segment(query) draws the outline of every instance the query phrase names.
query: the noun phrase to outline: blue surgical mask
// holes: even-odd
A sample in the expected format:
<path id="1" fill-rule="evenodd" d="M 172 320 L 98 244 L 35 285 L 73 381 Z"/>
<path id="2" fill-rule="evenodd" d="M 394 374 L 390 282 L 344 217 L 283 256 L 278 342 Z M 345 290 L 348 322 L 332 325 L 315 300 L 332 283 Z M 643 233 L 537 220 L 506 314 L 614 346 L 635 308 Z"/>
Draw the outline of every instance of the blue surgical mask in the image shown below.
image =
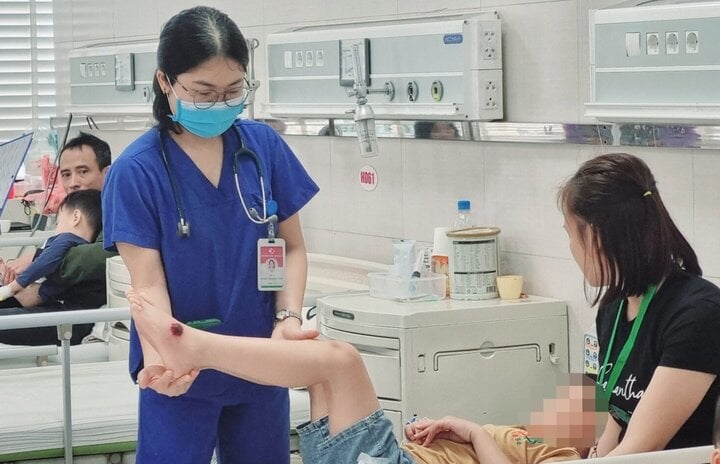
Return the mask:
<path id="1" fill-rule="evenodd" d="M 175 114 L 169 116 L 171 120 L 180 124 L 190 132 L 200 137 L 209 138 L 215 137 L 222 134 L 232 126 L 238 115 L 242 113 L 245 107 L 244 103 L 240 103 L 235 106 L 229 106 L 223 101 L 216 102 L 212 107 L 205 109 L 199 109 L 191 102 L 183 101 L 175 95 L 177 101 Z M 234 101 L 240 101 L 244 97 L 239 97 Z"/>

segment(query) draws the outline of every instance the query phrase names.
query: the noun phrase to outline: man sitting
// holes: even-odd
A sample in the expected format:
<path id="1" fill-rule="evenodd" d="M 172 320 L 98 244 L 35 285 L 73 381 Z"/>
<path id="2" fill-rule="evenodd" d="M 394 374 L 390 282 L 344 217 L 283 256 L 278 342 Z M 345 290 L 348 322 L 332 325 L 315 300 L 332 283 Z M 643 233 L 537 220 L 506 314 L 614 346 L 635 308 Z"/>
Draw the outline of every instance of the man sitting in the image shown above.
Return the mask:
<path id="1" fill-rule="evenodd" d="M 106 287 L 105 264 L 107 258 L 117 254 L 103 249 L 103 235 L 101 231 L 94 242 L 76 246 L 70 249 L 61 263 L 60 268 L 47 278 L 48 282 L 64 289 L 54 301 L 43 302 L 39 292 L 40 284 L 30 284 L 14 296 L 21 308 L 13 310 L 3 310 L 3 314 L 22 314 L 33 310 L 64 309 L 81 309 L 98 308 L 106 303 Z M 59 161 L 59 174 L 62 187 L 66 193 L 88 189 L 101 190 L 111 161 L 110 147 L 106 142 L 90 134 L 81 133 L 78 137 L 69 140 L 62 150 Z M 26 345 L 41 345 L 57 343 L 57 331 L 55 327 L 41 327 L 43 328 L 19 329 L 11 331 L 19 335 Z M 31 254 L 6 263 L 0 262 L 0 269 L 4 266 L 2 283 L 7 286 L 33 262 Z M 76 344 L 92 331 L 93 324 L 74 325 L 71 343 Z M 0 336 L 0 343 L 4 343 L 3 338 L 7 331 L 1 331 Z"/>

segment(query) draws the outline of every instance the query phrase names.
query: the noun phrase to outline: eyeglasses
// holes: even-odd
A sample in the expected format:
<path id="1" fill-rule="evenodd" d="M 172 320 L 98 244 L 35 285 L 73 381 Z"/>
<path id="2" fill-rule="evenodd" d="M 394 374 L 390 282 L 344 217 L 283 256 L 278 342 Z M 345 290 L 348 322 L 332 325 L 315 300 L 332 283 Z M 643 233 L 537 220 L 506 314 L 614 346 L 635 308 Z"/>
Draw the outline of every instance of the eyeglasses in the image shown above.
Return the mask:
<path id="1" fill-rule="evenodd" d="M 250 84 L 247 78 L 243 78 L 242 83 L 236 86 L 227 89 L 223 92 L 219 92 L 211 89 L 201 91 L 188 89 L 175 77 L 175 81 L 192 99 L 193 105 L 198 109 L 208 109 L 212 107 L 219 101 L 223 101 L 227 106 L 236 107 L 245 103 L 249 95 Z"/>

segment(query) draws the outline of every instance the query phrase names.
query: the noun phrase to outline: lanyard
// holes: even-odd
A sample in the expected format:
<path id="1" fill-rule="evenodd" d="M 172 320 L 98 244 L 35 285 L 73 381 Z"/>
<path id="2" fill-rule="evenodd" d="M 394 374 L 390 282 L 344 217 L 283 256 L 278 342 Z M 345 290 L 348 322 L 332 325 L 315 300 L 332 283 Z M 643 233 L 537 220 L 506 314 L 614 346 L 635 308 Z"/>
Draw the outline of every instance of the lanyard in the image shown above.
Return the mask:
<path id="1" fill-rule="evenodd" d="M 613 347 L 617 329 L 621 315 L 622 315 L 625 301 L 620 303 L 610 339 L 607 352 L 602 367 L 602 371 L 599 378 L 598 383 L 603 394 L 605 400 L 608 404 L 614 388 L 632 350 L 647 309 L 657 290 L 657 286 L 652 284 L 644 295 L 637 315 L 633 323 L 630 334 L 622 348 L 613 366 L 612 371 L 607 382 L 607 386 L 603 389 L 603 385 L 611 352 Z"/>

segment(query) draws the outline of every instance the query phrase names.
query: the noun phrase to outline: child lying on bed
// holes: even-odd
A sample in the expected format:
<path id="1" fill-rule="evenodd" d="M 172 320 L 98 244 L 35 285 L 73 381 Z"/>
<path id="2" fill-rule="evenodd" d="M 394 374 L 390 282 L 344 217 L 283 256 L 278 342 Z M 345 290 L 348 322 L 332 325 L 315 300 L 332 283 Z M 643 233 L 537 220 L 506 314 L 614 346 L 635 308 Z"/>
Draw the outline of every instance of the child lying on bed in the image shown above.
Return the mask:
<path id="1" fill-rule="evenodd" d="M 594 387 L 577 384 L 558 388 L 559 398 L 545 401 L 542 413 L 533 413 L 531 420 L 534 424 L 526 429 L 517 427 L 483 426 L 453 417 L 436 420 L 420 420 L 407 425 L 405 432 L 408 443 L 400 447 L 393 434 L 392 424 L 381 409 L 369 376 L 357 350 L 347 343 L 330 340 L 313 340 L 293 341 L 217 335 L 188 327 L 155 307 L 142 296 L 131 290 L 128 294 L 135 326 L 144 341 L 150 343 L 162 357 L 164 365 L 144 367 L 151 373 L 139 382 L 142 389 L 157 381 L 173 379 L 179 391 L 203 369 L 215 369 L 256 383 L 292 387 L 308 386 L 311 404 L 311 421 L 299 427 L 300 447 L 304 463 L 353 463 L 444 464 L 481 463 L 485 464 L 546 463 L 584 458 L 595 439 Z"/>

